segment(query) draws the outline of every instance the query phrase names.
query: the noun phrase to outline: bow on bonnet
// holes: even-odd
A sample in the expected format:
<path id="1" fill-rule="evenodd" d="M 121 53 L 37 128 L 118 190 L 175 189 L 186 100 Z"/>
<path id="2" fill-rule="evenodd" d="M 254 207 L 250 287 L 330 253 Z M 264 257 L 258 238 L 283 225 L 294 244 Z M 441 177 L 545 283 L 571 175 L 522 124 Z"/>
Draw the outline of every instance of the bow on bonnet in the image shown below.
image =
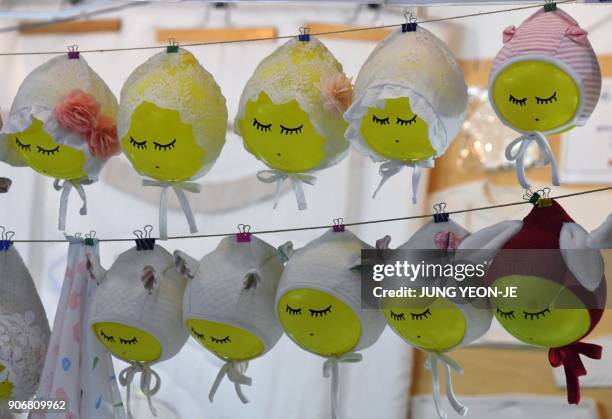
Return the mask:
<path id="1" fill-rule="evenodd" d="M 105 160 L 111 156 L 119 153 L 119 145 L 116 126 L 112 118 L 101 113 L 101 106 L 92 95 L 85 92 L 79 89 L 75 89 L 61 99 L 54 109 L 54 115 L 61 127 L 78 135 L 87 143 L 90 152 L 96 159 Z"/>
<path id="2" fill-rule="evenodd" d="M 573 25 L 566 28 L 564 36 L 576 43 L 585 46 L 588 44 L 588 32 L 577 25 Z M 504 44 L 512 40 L 516 36 L 517 32 L 517 27 L 513 25 L 508 27 L 503 30 L 503 42 Z"/>

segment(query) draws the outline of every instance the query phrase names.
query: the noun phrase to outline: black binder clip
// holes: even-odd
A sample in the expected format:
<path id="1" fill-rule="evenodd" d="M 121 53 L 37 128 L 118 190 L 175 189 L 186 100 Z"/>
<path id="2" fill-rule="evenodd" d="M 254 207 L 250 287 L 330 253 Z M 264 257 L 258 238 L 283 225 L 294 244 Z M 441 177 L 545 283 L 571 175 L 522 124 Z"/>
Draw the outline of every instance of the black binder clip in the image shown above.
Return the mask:
<path id="1" fill-rule="evenodd" d="M 151 238 L 151 233 L 154 228 L 150 225 L 146 225 L 143 230 L 135 230 L 134 235 L 138 238 L 135 240 L 136 246 L 138 251 L 145 250 L 153 250 L 155 245 L 155 238 Z"/>
<path id="2" fill-rule="evenodd" d="M 403 14 L 407 22 L 402 24 L 402 31 L 403 33 L 410 32 L 415 32 L 417 28 L 417 24 L 416 20 L 410 11 Z"/>
<path id="3" fill-rule="evenodd" d="M 527 188 L 524 193 L 523 198 L 524 200 L 529 202 L 534 205 L 536 205 L 542 196 L 537 192 L 532 192 L 530 188 Z"/>
<path id="4" fill-rule="evenodd" d="M 445 212 L 446 207 L 446 203 L 442 202 L 434 205 L 433 208 L 435 212 L 435 214 L 433 214 L 434 223 L 447 222 L 449 221 L 449 214 Z"/>
<path id="5" fill-rule="evenodd" d="M 236 235 L 236 242 L 239 243 L 247 243 L 251 241 L 251 234 L 250 232 L 251 226 L 246 224 L 239 224 L 238 227 L 238 232 Z"/>

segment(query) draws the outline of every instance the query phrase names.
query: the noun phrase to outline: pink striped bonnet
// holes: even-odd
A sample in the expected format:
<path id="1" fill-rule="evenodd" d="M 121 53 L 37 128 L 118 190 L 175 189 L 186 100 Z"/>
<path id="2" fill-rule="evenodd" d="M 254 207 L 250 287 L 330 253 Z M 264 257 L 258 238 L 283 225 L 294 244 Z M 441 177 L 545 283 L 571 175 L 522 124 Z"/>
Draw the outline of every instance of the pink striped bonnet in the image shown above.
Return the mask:
<path id="1" fill-rule="evenodd" d="M 580 101 L 578 109 L 573 119 L 566 124 L 562 129 L 584 125 L 593 111 L 599 99 L 601 88 L 601 74 L 596 55 L 588 39 L 586 31 L 580 27 L 576 21 L 565 12 L 559 9 L 548 11 L 540 9 L 518 27 L 510 26 L 503 31 L 503 39 L 504 45 L 495 57 L 489 79 L 489 91 L 491 95 L 493 84 L 500 73 L 508 66 L 519 61 L 531 60 L 549 62 L 564 70 L 576 83 L 580 92 Z M 498 110 L 494 100 L 490 97 L 491 104 L 502 121 L 508 125 Z M 555 132 L 562 131 L 555 128 Z"/>

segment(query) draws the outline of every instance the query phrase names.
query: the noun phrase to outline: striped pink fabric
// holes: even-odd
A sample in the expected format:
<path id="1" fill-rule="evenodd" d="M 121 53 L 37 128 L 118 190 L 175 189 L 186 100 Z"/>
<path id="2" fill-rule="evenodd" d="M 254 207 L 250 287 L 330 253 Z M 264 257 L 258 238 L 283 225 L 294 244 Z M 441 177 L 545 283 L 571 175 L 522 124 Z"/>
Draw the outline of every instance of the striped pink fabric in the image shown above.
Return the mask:
<path id="1" fill-rule="evenodd" d="M 565 12 L 559 9 L 547 12 L 541 8 L 517 28 L 513 26 L 505 29 L 503 33 L 504 45 L 495 58 L 489 79 L 490 88 L 501 70 L 512 60 L 520 60 L 521 55 L 531 60 L 535 56 L 539 56 L 549 61 L 563 63 L 572 70 L 574 74 L 570 74 L 583 93 L 584 101 L 580 106 L 579 111 L 570 125 L 584 125 L 598 102 L 601 90 L 601 71 L 595 53 L 587 37 L 587 32 L 581 28 L 575 20 Z"/>

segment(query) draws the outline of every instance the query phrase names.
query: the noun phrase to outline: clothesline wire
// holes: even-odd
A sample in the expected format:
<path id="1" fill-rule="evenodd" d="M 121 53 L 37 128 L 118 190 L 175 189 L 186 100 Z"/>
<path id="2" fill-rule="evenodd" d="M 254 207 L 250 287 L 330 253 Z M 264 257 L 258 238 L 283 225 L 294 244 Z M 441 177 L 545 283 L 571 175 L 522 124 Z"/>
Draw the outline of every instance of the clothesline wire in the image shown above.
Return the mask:
<path id="1" fill-rule="evenodd" d="M 428 218 L 434 217 L 434 213 L 420 215 L 391 218 L 345 223 L 341 223 L 346 227 L 374 224 Z M 302 231 L 326 229 L 330 229 L 334 225 L 317 225 L 313 226 L 253 231 L 249 231 L 252 235 L 257 235 Z M 521 201 L 508 203 L 451 211 L 444 211 L 449 215 L 494 209 L 529 204 L 529 201 Z M 219 233 L 195 235 L 171 236 L 166 240 L 175 240 L 234 236 L 238 232 L 230 233 Z M 554 199 L 561 199 L 600 192 L 612 190 L 612 186 L 572 193 L 551 197 Z M 59 243 L 67 241 L 66 239 L 33 239 L 29 240 L 11 240 L 15 243 Z M 115 238 L 105 239 L 96 239 L 100 242 L 117 242 L 134 241 L 134 238 Z"/>
<path id="2" fill-rule="evenodd" d="M 473 13 L 453 16 L 416 21 L 417 24 L 423 24 L 447 21 L 482 16 L 518 11 L 542 7 L 541 3 L 511 8 L 477 12 Z M 195 47 L 213 45 L 220 45 L 238 43 L 279 40 L 297 38 L 297 34 L 280 36 L 252 38 L 237 40 L 213 41 L 181 44 L 182 47 Z M 341 34 L 371 30 L 386 29 L 401 27 L 402 23 L 398 24 L 394 24 L 366 27 L 360 27 L 331 31 L 327 31 L 308 34 L 312 37 Z M 101 49 L 88 49 L 79 51 L 82 53 L 99 53 L 163 49 L 167 47 L 164 45 L 157 45 L 153 46 L 125 47 Z M 0 53 L 0 56 L 20 56 L 43 55 L 58 55 L 65 54 L 67 51 L 35 51 L 33 52 L 18 52 Z M 78 19 L 83 16 L 77 16 L 69 18 L 59 19 L 58 22 L 64 22 Z M 559 0 L 555 4 L 575 3 L 577 0 Z M 0 28 L 0 33 L 15 29 L 14 28 Z M 86 16 L 90 17 L 97 14 L 96 12 L 91 12 Z M 48 24 L 53 24 L 57 21 L 52 21 Z M 100 12 L 108 12 L 104 10 Z"/>

